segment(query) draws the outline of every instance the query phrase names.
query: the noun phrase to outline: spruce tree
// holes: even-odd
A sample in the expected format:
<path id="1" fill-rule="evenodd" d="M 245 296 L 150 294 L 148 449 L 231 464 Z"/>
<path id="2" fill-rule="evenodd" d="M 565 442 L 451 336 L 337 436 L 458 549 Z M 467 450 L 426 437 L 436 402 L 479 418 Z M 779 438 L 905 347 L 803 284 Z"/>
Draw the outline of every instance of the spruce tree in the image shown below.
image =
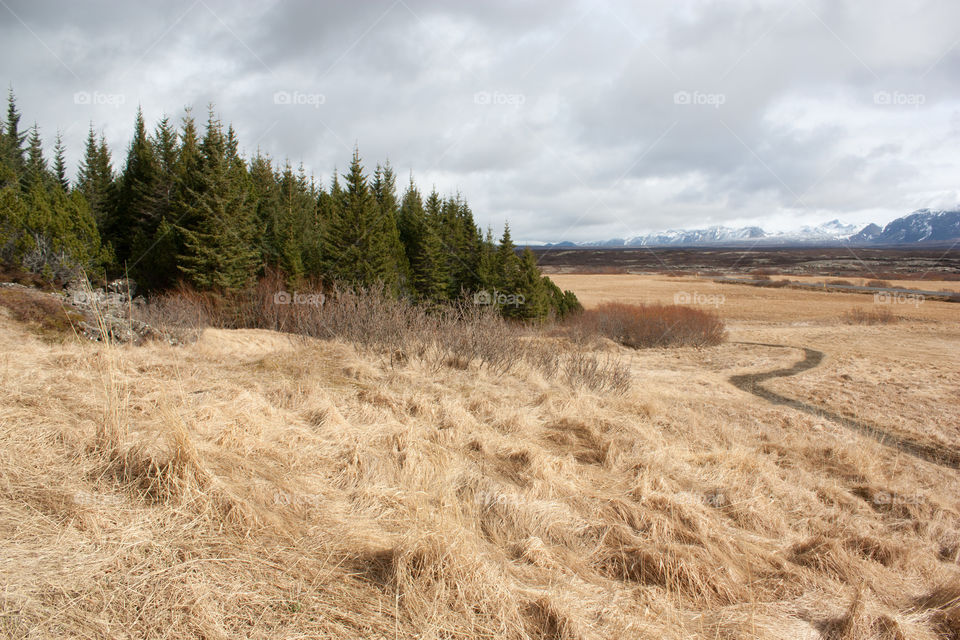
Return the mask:
<path id="1" fill-rule="evenodd" d="M 520 267 L 519 259 L 516 253 L 516 248 L 512 241 L 509 224 L 505 222 L 503 234 L 494 258 L 494 286 L 498 289 L 512 294 L 511 288 L 518 282 Z"/>
<path id="2" fill-rule="evenodd" d="M 408 290 L 410 285 L 410 266 L 400 238 L 398 227 L 398 220 L 400 207 L 397 200 L 395 175 L 388 160 L 383 166 L 377 165 L 371 187 L 374 197 L 377 202 L 378 212 L 386 239 L 388 250 L 394 260 L 396 272 L 396 282 L 401 290 Z"/>
<path id="3" fill-rule="evenodd" d="M 258 258 L 254 243 L 256 213 L 252 185 L 243 160 L 238 154 L 236 138 L 231 127 L 226 136 L 211 107 L 204 137 L 200 145 L 200 165 L 199 184 L 187 188 L 186 213 L 191 225 L 177 224 L 176 228 L 183 237 L 183 253 L 179 256 L 178 267 L 190 282 L 198 288 L 227 292 L 237 292 L 249 283 L 255 272 Z"/>
<path id="4" fill-rule="evenodd" d="M 411 282 L 417 300 L 435 303 L 442 301 L 447 295 L 447 284 L 446 267 L 439 236 L 433 227 L 428 223 L 421 196 L 414 183 L 411 175 L 410 182 L 404 194 L 398 218 L 398 228 L 399 236 L 410 266 Z"/>
<path id="5" fill-rule="evenodd" d="M 108 218 L 111 214 L 110 210 L 114 202 L 115 185 L 109 150 L 102 134 L 98 140 L 91 122 L 87 138 L 84 157 L 77 178 L 77 188 L 84 196 L 88 202 L 92 213 L 102 235 L 106 228 Z"/>
<path id="6" fill-rule="evenodd" d="M 30 129 L 27 141 L 27 155 L 21 179 L 21 184 L 25 192 L 28 192 L 36 186 L 47 188 L 51 177 L 49 171 L 48 166 L 43 154 L 42 143 L 36 122 Z"/>
<path id="7" fill-rule="evenodd" d="M 274 222 L 279 214 L 279 191 L 271 157 L 262 155 L 258 148 L 257 153 L 250 162 L 249 171 L 255 205 L 255 218 L 257 228 L 261 230 L 256 239 L 256 246 L 261 264 L 273 266 L 277 263 L 278 250 L 274 229 Z"/>
<path id="8" fill-rule="evenodd" d="M 382 282 L 391 289 L 395 289 L 397 281 L 396 260 L 391 252 L 389 228 L 378 210 L 377 203 L 368 185 L 359 156 L 359 151 L 355 148 L 349 171 L 344 177 L 345 185 L 337 198 L 332 197 L 330 218 L 324 228 L 323 239 L 324 271 L 327 277 L 347 284 L 366 287 Z"/>
<path id="9" fill-rule="evenodd" d="M 137 232 L 131 247 L 132 260 L 129 266 L 130 272 L 136 279 L 140 288 L 147 290 L 161 289 L 172 285 L 178 272 L 176 265 L 176 233 L 171 224 L 176 218 L 174 206 L 177 184 L 177 170 L 178 158 L 177 133 L 169 118 L 164 116 L 158 124 L 149 140 L 149 145 L 153 153 L 150 163 L 152 179 L 141 181 L 140 216 L 137 221 Z"/>
<path id="10" fill-rule="evenodd" d="M 513 284 L 511 288 L 511 294 L 515 296 L 515 304 L 505 306 L 503 310 L 504 316 L 527 319 L 537 319 L 544 318 L 550 313 L 551 303 L 549 293 L 538 268 L 534 254 L 529 248 L 525 248 L 518 262 L 517 280 Z"/>
<path id="11" fill-rule="evenodd" d="M 64 155 L 65 151 L 62 138 L 62 133 L 58 130 L 55 140 L 54 153 L 53 175 L 63 191 L 70 192 L 70 182 L 67 176 L 65 159 Z"/>
<path id="12" fill-rule="evenodd" d="M 155 205 L 155 200 L 159 172 L 151 143 L 147 136 L 142 110 L 138 107 L 135 119 L 134 136 L 129 146 L 116 201 L 106 226 L 106 239 L 112 243 L 119 266 L 130 268 L 134 262 L 139 268 L 143 263 L 142 254 L 134 254 L 134 246 L 143 251 L 148 249 L 159 221 Z"/>
<path id="13" fill-rule="evenodd" d="M 23 173 L 25 161 L 24 154 L 24 144 L 28 133 L 20 131 L 19 124 L 21 115 L 17 109 L 15 96 L 11 86 L 8 91 L 8 104 L 6 120 L 2 140 L 2 148 L 0 148 L 0 154 L 12 173 L 15 180 L 19 180 Z"/>

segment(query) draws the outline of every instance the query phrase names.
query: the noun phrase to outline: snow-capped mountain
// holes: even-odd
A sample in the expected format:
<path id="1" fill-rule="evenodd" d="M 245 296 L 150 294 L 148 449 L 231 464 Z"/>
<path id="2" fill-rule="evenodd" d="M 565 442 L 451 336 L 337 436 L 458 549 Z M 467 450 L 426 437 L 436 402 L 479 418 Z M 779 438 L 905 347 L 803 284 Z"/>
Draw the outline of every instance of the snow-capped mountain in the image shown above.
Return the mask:
<path id="1" fill-rule="evenodd" d="M 794 231 L 769 233 L 756 226 L 736 228 L 721 226 L 714 226 L 702 229 L 688 230 L 671 230 L 626 238 L 618 238 L 605 241 L 581 243 L 577 246 L 611 247 L 684 246 L 738 244 L 745 243 L 776 244 L 822 242 L 839 242 L 857 232 L 857 226 L 845 224 L 837 220 L 831 221 L 814 227 L 806 226 Z"/>
<path id="2" fill-rule="evenodd" d="M 960 240 L 960 210 L 934 211 L 927 209 L 920 209 L 909 215 L 897 219 L 889 223 L 878 233 L 868 227 L 856 235 L 857 241 L 887 244 L 900 244 L 928 242 L 949 242 Z M 864 234 L 869 229 L 870 233 Z"/>
<path id="3" fill-rule="evenodd" d="M 767 232 L 756 226 L 737 228 L 717 226 L 693 230 L 671 230 L 626 238 L 619 238 L 596 242 L 573 243 L 565 242 L 555 246 L 609 247 L 654 247 L 671 246 L 676 247 L 739 244 L 765 245 L 842 244 L 903 244 L 949 242 L 960 239 L 960 210 L 940 211 L 921 209 L 897 219 L 882 227 L 872 223 L 859 230 L 855 225 L 846 224 L 836 219 L 814 226 L 803 226 L 796 230 L 784 232 Z"/>

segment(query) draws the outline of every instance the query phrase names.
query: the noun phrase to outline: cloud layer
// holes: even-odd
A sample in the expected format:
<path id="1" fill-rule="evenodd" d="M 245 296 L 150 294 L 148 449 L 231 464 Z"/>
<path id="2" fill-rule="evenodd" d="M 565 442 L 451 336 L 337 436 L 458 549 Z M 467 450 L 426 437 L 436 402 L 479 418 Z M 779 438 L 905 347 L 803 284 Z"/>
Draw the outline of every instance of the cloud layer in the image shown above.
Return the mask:
<path id="1" fill-rule="evenodd" d="M 179 118 L 188 104 L 202 120 L 208 103 L 236 127 L 248 154 L 260 150 L 305 166 L 323 181 L 346 163 L 356 142 L 368 166 L 388 158 L 404 178 L 409 170 L 423 187 L 464 193 L 480 223 L 498 228 L 509 218 L 516 239 L 549 241 L 606 239 L 671 228 L 750 223 L 776 230 L 838 218 L 852 223 L 884 222 L 920 207 L 947 207 L 960 203 L 960 82 L 960 5 L 951 1 L 813 1 L 449 3 L 409 0 L 355 3 L 300 1 L 244 4 L 202 0 L 148 4 L 1 0 L 0 5 L 0 76 L 13 85 L 26 120 L 37 120 L 50 149 L 57 128 L 63 129 L 72 167 L 78 162 L 89 122 L 105 131 L 117 164 L 122 161 L 138 103 L 151 123 L 166 114 Z"/>

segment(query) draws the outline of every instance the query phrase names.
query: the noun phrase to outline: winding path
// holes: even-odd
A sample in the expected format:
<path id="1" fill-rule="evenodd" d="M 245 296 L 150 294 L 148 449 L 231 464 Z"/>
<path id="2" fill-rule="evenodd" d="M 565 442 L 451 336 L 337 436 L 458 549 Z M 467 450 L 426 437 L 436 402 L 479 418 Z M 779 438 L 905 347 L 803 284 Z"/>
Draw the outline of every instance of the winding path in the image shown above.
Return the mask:
<path id="1" fill-rule="evenodd" d="M 781 395 L 763 387 L 761 383 L 772 378 L 793 376 L 816 367 L 822 362 L 825 353 L 813 349 L 788 345 L 750 342 L 736 342 L 736 344 L 777 348 L 800 349 L 806 356 L 791 367 L 759 373 L 736 375 L 729 377 L 729 382 L 738 388 L 777 405 L 787 406 L 813 415 L 831 420 L 856 433 L 870 437 L 883 445 L 932 463 L 949 468 L 960 470 L 960 453 L 948 448 L 932 444 L 925 444 L 890 432 L 880 427 L 861 420 L 857 420 L 804 402 Z"/>

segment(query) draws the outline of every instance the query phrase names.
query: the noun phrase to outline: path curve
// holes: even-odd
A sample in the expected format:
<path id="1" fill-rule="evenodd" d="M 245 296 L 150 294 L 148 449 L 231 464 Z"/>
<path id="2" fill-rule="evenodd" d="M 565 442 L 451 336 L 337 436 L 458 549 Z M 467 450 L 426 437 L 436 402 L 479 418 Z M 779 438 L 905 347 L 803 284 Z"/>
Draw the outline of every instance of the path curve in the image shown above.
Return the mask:
<path id="1" fill-rule="evenodd" d="M 923 443 L 892 433 L 880 427 L 861 420 L 857 420 L 807 403 L 778 394 L 762 386 L 762 382 L 772 378 L 793 376 L 819 366 L 825 356 L 823 352 L 808 348 L 782 344 L 774 344 L 751 342 L 734 342 L 734 344 L 803 350 L 805 357 L 790 367 L 759 373 L 735 375 L 728 378 L 729 382 L 738 388 L 777 405 L 787 406 L 819 417 L 831 420 L 856 433 L 870 437 L 883 445 L 932 463 L 949 468 L 960 470 L 960 452 L 941 446 Z"/>

